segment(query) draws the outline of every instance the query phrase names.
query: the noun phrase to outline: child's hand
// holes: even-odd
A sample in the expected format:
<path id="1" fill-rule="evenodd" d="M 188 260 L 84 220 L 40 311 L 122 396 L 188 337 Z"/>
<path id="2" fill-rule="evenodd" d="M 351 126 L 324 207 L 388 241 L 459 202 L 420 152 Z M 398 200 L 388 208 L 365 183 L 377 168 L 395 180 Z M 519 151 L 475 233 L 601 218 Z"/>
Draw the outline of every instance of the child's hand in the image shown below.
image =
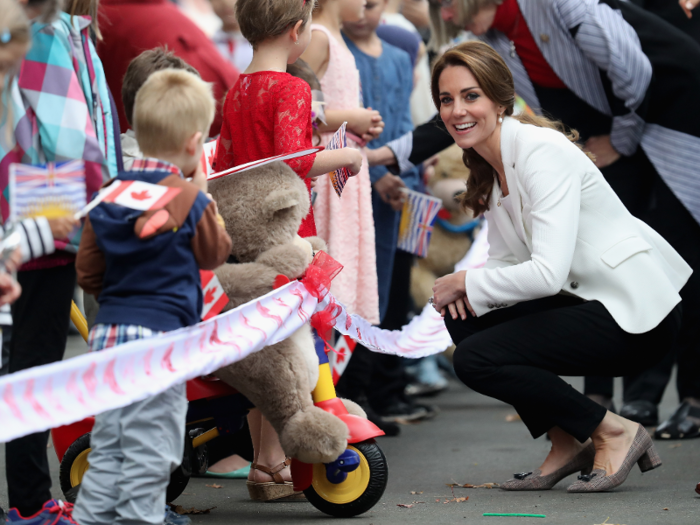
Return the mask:
<path id="1" fill-rule="evenodd" d="M 379 112 L 370 108 L 359 108 L 353 111 L 353 115 L 348 121 L 348 129 L 366 141 L 370 141 L 382 134 L 384 127 L 384 123 Z"/>
<path id="2" fill-rule="evenodd" d="M 352 148 L 343 148 L 343 151 L 346 152 L 347 160 L 344 167 L 348 168 L 350 170 L 352 177 L 358 174 L 362 168 L 363 158 L 359 150 Z"/>
<path id="3" fill-rule="evenodd" d="M 65 239 L 72 230 L 80 225 L 80 221 L 76 220 L 72 217 L 61 217 L 63 218 L 47 219 L 54 239 Z"/>
<path id="4" fill-rule="evenodd" d="M 0 273 L 0 305 L 11 304 L 21 295 L 21 287 L 11 276 L 5 273 Z"/>
<path id="5" fill-rule="evenodd" d="M 201 162 L 197 163 L 197 167 L 192 177 L 192 183 L 196 185 L 201 191 L 207 194 L 208 184 L 207 177 L 202 168 Z"/>
<path id="6" fill-rule="evenodd" d="M 405 184 L 401 178 L 390 173 L 387 173 L 376 181 L 373 186 L 383 201 L 391 205 L 394 210 L 398 211 L 403 207 L 404 195 L 401 189 L 405 188 Z"/>

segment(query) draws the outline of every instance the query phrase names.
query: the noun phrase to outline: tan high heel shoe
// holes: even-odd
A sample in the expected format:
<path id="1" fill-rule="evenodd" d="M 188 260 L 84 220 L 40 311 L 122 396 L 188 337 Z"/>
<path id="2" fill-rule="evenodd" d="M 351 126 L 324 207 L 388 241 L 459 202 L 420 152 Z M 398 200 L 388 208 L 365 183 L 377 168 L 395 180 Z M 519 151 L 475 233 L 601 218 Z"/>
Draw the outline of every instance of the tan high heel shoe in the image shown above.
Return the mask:
<path id="1" fill-rule="evenodd" d="M 579 476 L 579 480 L 567 488 L 568 492 L 599 492 L 611 490 L 624 482 L 636 462 L 643 473 L 661 466 L 662 462 L 647 431 L 643 426 L 639 425 L 635 438 L 621 466 L 615 474 L 609 475 L 602 469 L 595 469 L 590 474 Z"/>
<path id="2" fill-rule="evenodd" d="M 246 484 L 251 499 L 265 502 L 282 500 L 287 501 L 304 501 L 306 498 L 302 492 L 295 492 L 291 481 L 285 481 L 279 473 L 291 464 L 291 458 L 286 458 L 284 462 L 272 468 L 252 463 L 250 468 L 258 471 L 263 472 L 271 477 L 274 480 L 270 482 L 257 482 L 248 480 Z"/>

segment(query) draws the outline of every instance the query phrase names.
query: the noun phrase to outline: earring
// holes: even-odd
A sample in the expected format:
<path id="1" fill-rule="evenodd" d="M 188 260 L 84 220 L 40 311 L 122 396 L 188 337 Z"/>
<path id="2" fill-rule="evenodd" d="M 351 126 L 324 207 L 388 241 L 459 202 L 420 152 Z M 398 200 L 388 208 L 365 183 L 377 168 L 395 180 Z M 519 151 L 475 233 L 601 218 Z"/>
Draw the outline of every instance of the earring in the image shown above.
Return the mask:
<path id="1" fill-rule="evenodd" d="M 298 39 L 296 42 L 295 40 L 295 45 L 298 45 L 299 44 Z"/>
<path id="2" fill-rule="evenodd" d="M 501 123 L 503 122 L 503 117 L 499 115 L 498 122 Z"/>

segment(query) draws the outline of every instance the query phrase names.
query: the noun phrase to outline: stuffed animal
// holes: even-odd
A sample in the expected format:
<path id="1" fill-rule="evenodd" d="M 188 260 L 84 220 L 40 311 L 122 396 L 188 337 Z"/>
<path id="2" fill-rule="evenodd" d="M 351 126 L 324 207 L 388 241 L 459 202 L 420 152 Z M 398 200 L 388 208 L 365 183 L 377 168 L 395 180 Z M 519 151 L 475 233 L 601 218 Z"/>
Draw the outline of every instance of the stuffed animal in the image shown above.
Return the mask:
<path id="1" fill-rule="evenodd" d="M 310 199 L 304 182 L 284 163 L 276 162 L 264 166 L 211 181 L 209 187 L 233 243 L 230 260 L 236 261 L 219 267 L 215 272 L 230 300 L 225 311 L 255 299 L 271 291 L 279 274 L 293 280 L 303 276 L 312 260 L 314 252 L 325 249 L 325 242 L 317 237 L 301 238 L 296 234 L 310 207 Z M 217 371 L 215 375 L 241 392 L 257 407 L 277 432 L 286 455 L 308 463 L 333 462 L 347 447 L 348 427 L 337 417 L 313 405 L 311 393 L 317 382 L 319 363 L 310 326 L 306 324 L 285 341 L 268 346 L 240 361 Z M 366 417 L 360 407 L 344 399 L 348 412 Z"/>
<path id="2" fill-rule="evenodd" d="M 429 193 L 443 200 L 443 207 L 439 214 L 434 226 L 426 258 L 418 258 L 417 263 L 412 269 L 411 280 L 411 293 L 416 307 L 422 309 L 432 295 L 432 288 L 436 279 L 454 271 L 454 267 L 466 254 L 471 245 L 472 235 L 477 224 L 472 215 L 464 211 L 456 199 L 459 194 L 465 191 L 466 187 L 465 183 L 469 175 L 469 171 L 462 162 L 462 149 L 454 145 L 439 154 L 437 163 L 434 167 L 434 173 L 427 182 Z"/>

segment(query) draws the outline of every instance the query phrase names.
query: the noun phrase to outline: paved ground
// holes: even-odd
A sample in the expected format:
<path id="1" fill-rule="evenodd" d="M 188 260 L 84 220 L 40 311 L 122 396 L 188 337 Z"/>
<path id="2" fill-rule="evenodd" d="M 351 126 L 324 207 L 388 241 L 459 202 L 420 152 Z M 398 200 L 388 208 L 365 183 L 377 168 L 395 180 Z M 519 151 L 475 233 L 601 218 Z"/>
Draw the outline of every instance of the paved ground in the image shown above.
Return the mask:
<path id="1" fill-rule="evenodd" d="M 619 524 L 624 525 L 700 525 L 700 499 L 693 490 L 700 477 L 700 440 L 656 443 L 665 466 L 642 476 L 636 468 L 622 487 L 615 492 L 589 495 L 569 495 L 565 489 L 574 476 L 562 482 L 552 491 L 540 492 L 507 493 L 496 489 L 454 489 L 454 497 L 447 483 L 478 484 L 503 481 L 516 472 L 532 470 L 538 466 L 549 448 L 543 439 L 532 441 L 521 422 L 507 422 L 506 417 L 514 412 L 510 407 L 479 395 L 455 383 L 448 392 L 433 400 L 442 411 L 434 421 L 404 427 L 399 438 L 381 438 L 379 442 L 388 459 L 390 471 L 389 485 L 381 502 L 368 513 L 353 520 L 355 524 L 438 524 L 455 523 L 497 525 L 511 525 L 525 523 L 553 523 L 567 525 Z M 244 481 L 193 479 L 177 504 L 202 509 L 216 507 L 210 514 L 193 517 L 195 525 L 222 525 L 232 523 L 271 523 L 314 524 L 334 521 L 306 503 L 254 503 L 248 500 Z M 483 517 L 485 512 L 501 512 L 545 514 L 547 519 Z M 662 405 L 662 417 L 668 415 L 677 404 L 675 389 L 668 389 Z M 69 355 L 75 355 L 85 347 L 75 336 L 69 346 Z M 53 450 L 49 450 L 55 485 L 59 468 Z M 0 506 L 7 503 L 6 485 L 3 478 L 0 482 Z M 443 503 L 446 499 L 468 497 L 468 501 Z M 403 508 L 396 505 L 413 503 L 413 508 Z M 222 485 L 221 489 L 206 487 L 214 483 Z M 4 470 L 4 454 L 0 459 L 0 470 Z M 572 380 L 573 385 L 580 386 L 581 380 Z M 60 497 L 59 491 L 55 486 L 54 495 Z"/>

